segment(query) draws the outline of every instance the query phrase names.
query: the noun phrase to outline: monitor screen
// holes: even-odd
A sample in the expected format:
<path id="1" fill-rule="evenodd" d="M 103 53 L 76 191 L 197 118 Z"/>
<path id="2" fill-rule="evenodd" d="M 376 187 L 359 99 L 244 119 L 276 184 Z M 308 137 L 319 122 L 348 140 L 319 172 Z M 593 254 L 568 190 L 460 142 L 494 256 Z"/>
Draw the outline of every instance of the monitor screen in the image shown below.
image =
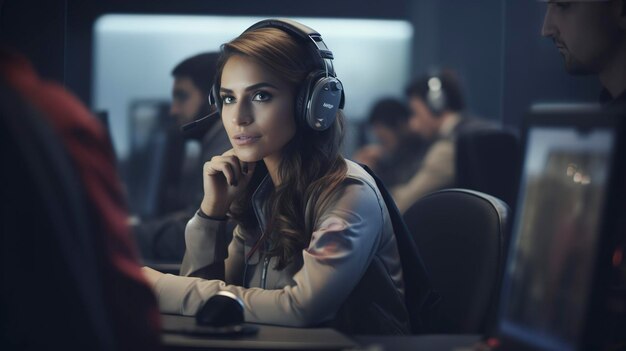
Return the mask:
<path id="1" fill-rule="evenodd" d="M 587 128 L 582 130 L 570 126 L 544 126 L 532 126 L 527 130 L 526 146 L 517 215 L 513 230 L 501 303 L 499 327 L 501 333 L 541 350 L 575 350 L 584 324 L 588 296 L 591 290 L 594 263 L 607 187 L 615 138 L 614 131 L 608 127 Z"/>

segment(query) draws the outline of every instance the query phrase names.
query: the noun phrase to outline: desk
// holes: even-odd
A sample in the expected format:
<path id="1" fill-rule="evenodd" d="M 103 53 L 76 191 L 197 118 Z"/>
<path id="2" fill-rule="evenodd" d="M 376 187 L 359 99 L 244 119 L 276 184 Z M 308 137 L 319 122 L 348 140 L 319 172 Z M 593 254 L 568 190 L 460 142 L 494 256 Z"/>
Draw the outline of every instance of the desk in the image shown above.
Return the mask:
<path id="1" fill-rule="evenodd" d="M 167 350 L 187 350 L 191 349 L 218 350 L 232 349 L 245 350 L 333 350 L 351 349 L 359 347 L 352 339 L 330 328 L 294 328 L 265 325 L 258 325 L 259 329 L 258 334 L 249 336 L 225 337 L 197 336 L 173 333 L 173 331 L 195 326 L 195 318 L 175 315 L 161 315 L 164 332 L 162 340 Z"/>
<path id="2" fill-rule="evenodd" d="M 226 337 L 195 336 L 175 333 L 171 331 L 195 326 L 195 318 L 175 315 L 161 315 L 164 332 L 162 340 L 167 350 L 290 350 L 347 350 L 406 351 L 424 350 L 429 351 L 462 351 L 471 350 L 471 346 L 481 339 L 479 335 L 430 335 L 408 336 L 357 336 L 350 338 L 332 329 L 326 328 L 293 328 L 264 325 L 259 325 L 259 333 L 252 336 Z"/>
<path id="3" fill-rule="evenodd" d="M 355 336 L 354 339 L 362 346 L 362 350 L 393 351 L 471 351 L 474 344 L 482 339 L 479 335 L 412 335 L 407 336 Z"/>

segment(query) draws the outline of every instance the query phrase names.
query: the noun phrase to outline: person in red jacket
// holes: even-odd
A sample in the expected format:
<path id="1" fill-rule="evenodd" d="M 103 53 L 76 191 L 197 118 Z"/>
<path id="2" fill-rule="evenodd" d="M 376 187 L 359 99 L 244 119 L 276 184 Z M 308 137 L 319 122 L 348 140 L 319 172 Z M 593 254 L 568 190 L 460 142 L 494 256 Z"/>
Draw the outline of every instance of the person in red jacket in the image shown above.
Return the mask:
<path id="1" fill-rule="evenodd" d="M 58 137 L 72 162 L 86 196 L 86 201 L 96 229 L 92 234 L 99 251 L 96 255 L 100 269 L 105 307 L 110 317 L 118 348 L 123 350 L 140 349 L 160 349 L 160 318 L 155 298 L 139 267 L 136 249 L 131 239 L 127 222 L 127 211 L 121 185 L 115 170 L 113 153 L 104 128 L 77 99 L 58 84 L 40 79 L 26 59 L 4 48 L 0 48 L 0 77 L 4 83 L 37 111 Z"/>

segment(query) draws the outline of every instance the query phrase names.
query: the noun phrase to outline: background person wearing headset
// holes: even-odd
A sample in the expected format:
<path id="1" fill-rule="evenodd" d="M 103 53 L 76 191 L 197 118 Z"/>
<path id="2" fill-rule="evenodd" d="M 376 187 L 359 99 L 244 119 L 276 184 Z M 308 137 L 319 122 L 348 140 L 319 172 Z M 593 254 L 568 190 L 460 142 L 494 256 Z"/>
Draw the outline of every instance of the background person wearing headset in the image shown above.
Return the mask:
<path id="1" fill-rule="evenodd" d="M 353 333 L 398 334 L 409 332 L 410 325 L 404 297 L 404 285 L 398 248 L 388 210 L 373 178 L 362 168 L 338 154 L 343 132 L 343 87 L 337 79 L 332 64 L 332 55 L 316 32 L 296 22 L 285 20 L 267 20 L 258 23 L 224 46 L 213 94 L 224 125 L 233 144 L 233 149 L 205 164 L 204 173 L 205 196 L 198 212 L 187 226 L 185 234 L 187 249 L 179 277 L 144 268 L 144 272 L 155 288 L 162 312 L 194 315 L 208 298 L 220 291 L 231 292 L 243 301 L 245 322 L 302 327 L 318 325 L 325 322 L 340 330 Z M 226 236 L 224 229 L 227 215 L 239 223 L 231 238 Z"/>
<path id="2" fill-rule="evenodd" d="M 418 171 L 408 182 L 392 187 L 392 194 L 400 211 L 404 212 L 421 197 L 431 192 L 453 186 L 455 179 L 455 139 L 458 134 L 485 128 L 492 128 L 488 123 L 477 119 L 467 117 L 464 111 L 465 104 L 457 77 L 451 70 L 445 70 L 438 74 L 422 76 L 411 83 L 406 90 L 411 112 L 409 127 L 413 132 L 418 134 L 431 144 Z"/>
<path id="3" fill-rule="evenodd" d="M 359 163 L 364 164 L 371 168 L 384 183 L 387 188 L 407 182 L 419 168 L 424 154 L 428 146 L 420 136 L 410 131 L 409 124 L 410 111 L 405 103 L 394 98 L 385 98 L 376 102 L 370 112 L 367 122 L 367 127 L 375 137 L 376 143 L 363 146 L 353 155 L 353 160 Z"/>

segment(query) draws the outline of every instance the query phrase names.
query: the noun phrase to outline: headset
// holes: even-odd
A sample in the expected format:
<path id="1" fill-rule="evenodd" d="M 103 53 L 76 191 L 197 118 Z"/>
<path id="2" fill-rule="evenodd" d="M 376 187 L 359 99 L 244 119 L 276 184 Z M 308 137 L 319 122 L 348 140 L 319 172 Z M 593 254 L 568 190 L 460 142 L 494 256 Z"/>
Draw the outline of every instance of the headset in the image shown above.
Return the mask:
<path id="1" fill-rule="evenodd" d="M 342 84 L 336 75 L 332 61 L 335 58 L 322 39 L 321 35 L 314 30 L 298 22 L 288 19 L 267 19 L 259 22 L 246 29 L 244 33 L 262 28 L 275 28 L 284 31 L 307 48 L 315 66 L 305 79 L 296 98 L 295 107 L 295 115 L 298 122 L 316 131 L 323 131 L 331 127 L 334 123 L 338 109 L 343 109 L 345 102 L 345 95 Z M 209 104 L 216 106 L 218 112 L 221 112 L 222 104 L 219 95 L 219 82 L 215 81 L 209 96 Z"/>
<path id="2" fill-rule="evenodd" d="M 428 90 L 424 99 L 427 106 L 436 117 L 440 116 L 448 107 L 448 101 L 446 92 L 439 72 L 437 71 L 431 73 L 427 81 L 427 88 Z"/>

